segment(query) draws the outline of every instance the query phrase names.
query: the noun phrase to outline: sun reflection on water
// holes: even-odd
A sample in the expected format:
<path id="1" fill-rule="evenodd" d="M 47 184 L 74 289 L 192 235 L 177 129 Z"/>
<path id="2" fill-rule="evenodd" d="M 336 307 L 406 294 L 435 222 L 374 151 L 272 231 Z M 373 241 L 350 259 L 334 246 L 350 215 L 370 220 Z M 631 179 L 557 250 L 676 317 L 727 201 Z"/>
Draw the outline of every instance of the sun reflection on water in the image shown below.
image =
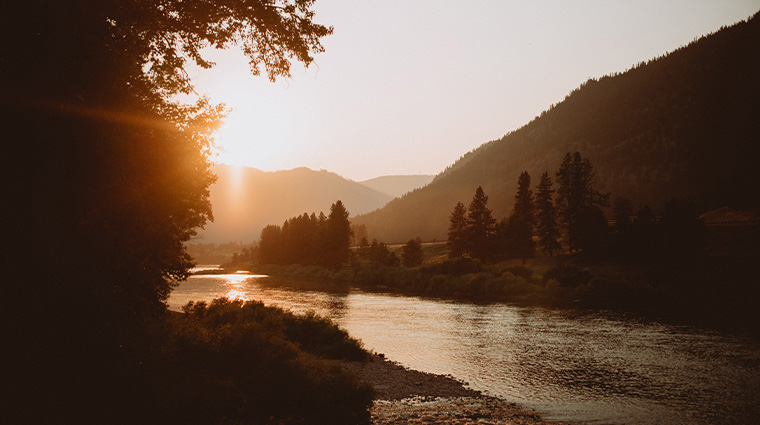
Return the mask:
<path id="1" fill-rule="evenodd" d="M 245 301 L 249 301 L 253 299 L 254 288 L 252 285 L 248 285 L 249 280 L 261 277 L 257 275 L 252 275 L 245 271 L 240 271 L 236 274 L 233 274 L 220 276 L 226 280 L 225 285 L 227 289 L 225 296 L 230 299 Z"/>

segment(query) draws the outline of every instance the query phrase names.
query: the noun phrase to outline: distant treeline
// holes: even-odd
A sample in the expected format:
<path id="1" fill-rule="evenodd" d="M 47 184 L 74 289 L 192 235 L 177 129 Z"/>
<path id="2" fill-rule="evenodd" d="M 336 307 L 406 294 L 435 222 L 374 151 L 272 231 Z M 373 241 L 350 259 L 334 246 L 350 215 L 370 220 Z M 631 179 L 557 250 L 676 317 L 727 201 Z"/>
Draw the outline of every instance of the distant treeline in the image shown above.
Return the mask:
<path id="1" fill-rule="evenodd" d="M 704 232 L 696 209 L 692 204 L 674 199 L 667 203 L 660 214 L 655 214 L 648 205 L 641 206 L 634 212 L 632 201 L 618 197 L 612 203 L 612 220 L 608 219 L 603 209 L 610 206 L 611 193 L 602 193 L 595 188 L 595 174 L 591 161 L 578 152 L 566 154 L 553 179 L 548 172 L 544 172 L 534 190 L 529 173 L 524 172 L 519 176 L 513 209 L 510 215 L 497 221 L 488 205 L 488 197 L 479 186 L 468 207 L 459 201 L 451 212 L 448 233 L 448 257 L 452 259 L 465 256 L 483 262 L 493 262 L 517 257 L 524 262 L 540 251 L 549 256 L 564 252 L 575 253 L 587 258 L 616 258 L 632 262 L 692 257 L 701 249 Z M 420 237 L 410 239 L 403 247 L 401 258 L 389 250 L 385 243 L 376 241 L 368 242 L 364 225 L 352 226 L 341 200 L 331 206 L 330 215 L 303 214 L 286 220 L 282 226 L 270 225 L 263 228 L 258 245 L 234 254 L 231 264 L 287 265 L 320 266 L 336 271 L 351 259 L 354 268 L 363 264 L 414 267 L 421 265 L 423 260 Z M 355 232 L 362 234 L 357 249 L 351 251 L 350 246 Z"/>
<path id="2" fill-rule="evenodd" d="M 610 226 L 602 208 L 609 206 L 610 193 L 601 193 L 594 188 L 595 180 L 593 167 L 589 159 L 577 152 L 567 153 L 555 176 L 558 188 L 553 190 L 554 183 L 547 171 L 542 174 L 534 196 L 529 173 L 523 171 L 518 180 L 518 187 L 512 213 L 497 223 L 487 205 L 488 198 L 479 186 L 468 208 L 459 201 L 451 212 L 448 240 L 450 258 L 467 256 L 480 260 L 491 260 L 505 258 L 519 258 L 523 260 L 535 256 L 538 248 L 548 255 L 565 250 L 595 257 L 612 256 L 630 260 L 646 260 L 691 256 L 701 247 L 702 228 L 697 211 L 691 204 L 673 199 L 666 204 L 660 216 L 656 215 L 649 206 L 641 206 L 634 215 L 632 201 L 617 197 L 613 204 L 613 225 Z"/>
<path id="3" fill-rule="evenodd" d="M 244 248 L 240 254 L 233 255 L 232 263 L 236 264 L 248 262 L 253 262 L 263 264 L 286 265 L 290 264 L 317 265 L 330 269 L 339 269 L 349 258 L 352 233 L 351 226 L 348 219 L 349 213 L 339 199 L 331 206 L 329 216 L 325 216 L 323 212 L 303 215 L 291 218 L 285 221 L 282 226 L 274 225 L 268 225 L 262 231 L 258 245 L 252 248 Z"/>
<path id="4" fill-rule="evenodd" d="M 234 253 L 228 266 L 256 264 L 265 265 L 290 265 L 319 266 L 338 271 L 348 260 L 358 260 L 390 266 L 402 264 L 407 267 L 421 266 L 423 260 L 422 241 L 418 238 L 412 239 L 405 244 L 401 261 L 384 243 L 373 240 L 371 244 L 367 241 L 364 225 L 353 226 L 348 219 L 349 214 L 339 199 L 331 206 L 330 215 L 326 217 L 323 212 L 310 214 L 306 213 L 286 220 L 282 226 L 268 225 L 262 231 L 258 244 L 251 247 L 243 247 L 241 251 Z M 352 252 L 350 248 L 356 237 L 360 237 L 358 249 Z"/>

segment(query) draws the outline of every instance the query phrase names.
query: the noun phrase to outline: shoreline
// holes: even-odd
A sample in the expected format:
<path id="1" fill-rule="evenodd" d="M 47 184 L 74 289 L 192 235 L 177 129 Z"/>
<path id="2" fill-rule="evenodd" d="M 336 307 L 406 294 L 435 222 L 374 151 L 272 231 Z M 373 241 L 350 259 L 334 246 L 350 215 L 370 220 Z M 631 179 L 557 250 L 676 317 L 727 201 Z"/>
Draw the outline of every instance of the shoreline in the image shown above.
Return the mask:
<path id="1" fill-rule="evenodd" d="M 371 414 L 372 424 L 381 425 L 390 425 L 416 423 L 433 424 L 482 424 L 558 425 L 562 423 L 545 421 L 538 413 L 496 397 L 489 396 L 467 387 L 465 383 L 447 375 L 440 375 L 409 369 L 380 355 L 375 354 L 367 363 L 353 362 L 341 363 L 343 368 L 355 374 L 372 385 L 376 392 Z"/>

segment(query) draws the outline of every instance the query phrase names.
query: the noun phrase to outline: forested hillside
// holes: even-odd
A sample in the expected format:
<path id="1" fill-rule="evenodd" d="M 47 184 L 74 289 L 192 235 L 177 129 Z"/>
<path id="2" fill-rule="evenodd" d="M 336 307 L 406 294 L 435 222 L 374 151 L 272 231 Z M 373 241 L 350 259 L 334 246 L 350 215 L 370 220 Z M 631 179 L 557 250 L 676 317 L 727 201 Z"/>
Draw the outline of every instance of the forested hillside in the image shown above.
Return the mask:
<path id="1" fill-rule="evenodd" d="M 258 239 L 263 228 L 270 224 L 281 225 L 287 218 L 315 211 L 327 211 L 336 200 L 341 200 L 349 212 L 356 214 L 372 211 L 386 204 L 392 197 L 332 173 L 301 168 L 286 171 L 266 172 L 254 168 L 217 164 L 213 170 L 218 177 L 217 182 L 211 186 L 210 197 L 215 222 L 207 224 L 205 229 L 199 232 L 200 238 L 197 242 L 208 243 L 224 243 L 234 241 L 250 243 Z"/>
<path id="2" fill-rule="evenodd" d="M 523 170 L 536 177 L 544 172 L 555 173 L 565 153 L 579 151 L 594 164 L 598 190 L 633 200 L 634 205 L 647 204 L 657 209 L 673 197 L 693 201 L 704 211 L 725 205 L 751 207 L 760 205 L 760 168 L 756 163 L 760 157 L 760 19 L 757 14 L 753 18 L 716 32 L 662 57 L 638 64 L 626 72 L 589 80 L 528 124 L 469 153 L 435 178 L 431 184 L 393 201 L 380 210 L 351 219 L 356 224 L 366 224 L 370 237 L 389 242 L 403 241 L 418 236 L 424 240 L 445 239 L 451 210 L 458 201 L 467 202 L 480 185 L 489 197 L 489 204 L 497 218 L 505 217 L 512 207 L 518 177 Z"/>

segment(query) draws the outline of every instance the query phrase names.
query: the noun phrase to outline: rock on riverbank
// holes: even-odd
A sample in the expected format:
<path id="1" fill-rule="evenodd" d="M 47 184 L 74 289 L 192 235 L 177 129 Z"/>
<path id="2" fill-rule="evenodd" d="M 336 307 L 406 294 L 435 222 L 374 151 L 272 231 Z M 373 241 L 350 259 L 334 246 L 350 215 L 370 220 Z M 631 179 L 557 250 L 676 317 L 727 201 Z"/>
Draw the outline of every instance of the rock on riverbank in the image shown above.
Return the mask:
<path id="1" fill-rule="evenodd" d="M 344 367 L 358 375 L 373 385 L 377 394 L 372 411 L 372 424 L 385 425 L 408 424 L 516 424 L 533 425 L 550 424 L 535 413 L 503 400 L 488 396 L 466 387 L 464 383 L 449 376 L 432 374 L 408 369 L 396 363 L 379 356 L 373 356 L 372 360 L 366 363 L 345 363 Z"/>

